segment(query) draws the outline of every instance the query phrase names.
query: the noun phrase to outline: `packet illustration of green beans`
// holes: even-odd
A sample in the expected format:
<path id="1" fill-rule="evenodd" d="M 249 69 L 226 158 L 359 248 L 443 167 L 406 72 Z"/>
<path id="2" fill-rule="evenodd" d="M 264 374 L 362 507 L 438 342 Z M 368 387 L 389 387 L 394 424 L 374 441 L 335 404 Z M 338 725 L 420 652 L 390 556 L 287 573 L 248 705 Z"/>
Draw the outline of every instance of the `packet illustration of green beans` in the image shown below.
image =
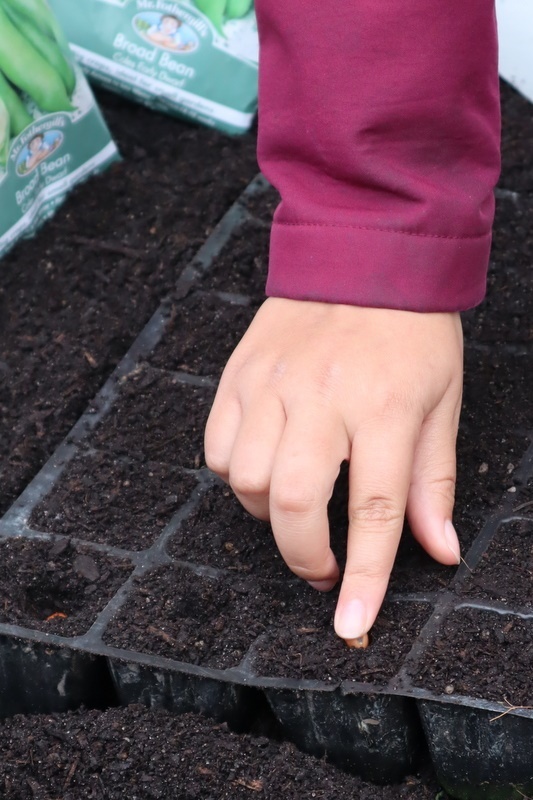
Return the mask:
<path id="1" fill-rule="evenodd" d="M 243 133 L 251 126 L 257 105 L 258 34 L 252 0 L 86 0 L 82 3 L 71 0 L 49 0 L 76 56 L 88 76 L 106 87 L 164 112 L 185 117 L 230 133 Z"/>
<path id="2" fill-rule="evenodd" d="M 8 250 L 19 237 L 33 234 L 39 225 L 52 214 L 74 185 L 118 158 L 118 153 L 81 70 L 75 63 L 65 37 L 45 0 L 0 0 L 0 256 Z"/>

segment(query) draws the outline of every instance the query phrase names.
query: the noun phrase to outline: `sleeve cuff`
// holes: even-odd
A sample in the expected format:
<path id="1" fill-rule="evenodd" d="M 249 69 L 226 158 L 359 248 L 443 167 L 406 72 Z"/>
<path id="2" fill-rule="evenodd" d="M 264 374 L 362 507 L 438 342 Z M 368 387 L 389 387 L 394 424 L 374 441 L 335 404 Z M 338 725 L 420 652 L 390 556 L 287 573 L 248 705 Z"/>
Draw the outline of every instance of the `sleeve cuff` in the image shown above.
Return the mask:
<path id="1" fill-rule="evenodd" d="M 478 304 L 484 298 L 491 241 L 491 233 L 469 237 L 450 237 L 375 229 L 297 222 L 274 222 L 271 236 L 269 273 L 266 290 L 268 296 L 372 307 L 394 308 L 422 312 L 445 312 L 465 310 Z"/>

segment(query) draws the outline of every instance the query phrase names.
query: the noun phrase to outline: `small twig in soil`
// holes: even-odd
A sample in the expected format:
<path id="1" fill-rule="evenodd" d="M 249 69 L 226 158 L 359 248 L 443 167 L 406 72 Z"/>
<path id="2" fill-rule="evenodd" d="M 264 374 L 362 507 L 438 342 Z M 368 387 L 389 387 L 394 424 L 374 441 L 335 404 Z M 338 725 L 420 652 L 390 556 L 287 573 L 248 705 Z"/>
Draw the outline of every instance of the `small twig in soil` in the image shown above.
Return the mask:
<path id="1" fill-rule="evenodd" d="M 80 758 L 79 754 L 74 760 L 70 768 L 64 783 L 63 786 L 63 793 L 68 788 L 72 780 L 74 774 L 78 765 Z"/>
<path id="2" fill-rule="evenodd" d="M 76 235 L 69 237 L 72 243 L 84 245 L 90 248 L 102 251 L 112 252 L 139 260 L 145 260 L 149 255 L 149 253 L 122 245 L 104 241 L 91 239 L 83 236 Z"/>
<path id="3" fill-rule="evenodd" d="M 469 571 L 471 573 L 473 573 L 473 569 L 471 568 L 470 567 L 462 556 L 460 556 L 460 560 L 466 567 Z"/>
<path id="4" fill-rule="evenodd" d="M 533 506 L 533 501 L 529 501 L 524 503 L 523 503 L 513 509 L 513 512 L 517 512 L 522 510 L 531 506 Z"/>
<path id="5" fill-rule="evenodd" d="M 532 798 L 523 793 L 519 788 L 513 785 L 512 784 L 512 788 L 525 800 L 532 800 Z"/>
<path id="6" fill-rule="evenodd" d="M 234 785 L 242 786 L 249 789 L 253 791 L 262 791 L 263 787 L 262 781 L 258 780 L 251 780 L 243 778 L 239 778 L 233 781 Z"/>
<path id="7" fill-rule="evenodd" d="M 511 704 L 505 697 L 503 700 L 505 704 L 507 704 L 508 708 L 497 716 L 490 718 L 489 722 L 495 721 L 505 716 L 509 713 L 513 711 L 520 710 L 533 710 L 533 706 L 515 705 Z"/>
<path id="8" fill-rule="evenodd" d="M 171 636 L 164 631 L 161 630 L 152 625 L 147 627 L 147 632 L 160 638 L 168 644 L 172 646 L 176 646 L 176 639 Z"/>
<path id="9" fill-rule="evenodd" d="M 96 368 L 98 366 L 97 362 L 90 352 L 88 351 L 83 351 L 83 354 L 85 358 L 89 364 L 92 368 Z"/>

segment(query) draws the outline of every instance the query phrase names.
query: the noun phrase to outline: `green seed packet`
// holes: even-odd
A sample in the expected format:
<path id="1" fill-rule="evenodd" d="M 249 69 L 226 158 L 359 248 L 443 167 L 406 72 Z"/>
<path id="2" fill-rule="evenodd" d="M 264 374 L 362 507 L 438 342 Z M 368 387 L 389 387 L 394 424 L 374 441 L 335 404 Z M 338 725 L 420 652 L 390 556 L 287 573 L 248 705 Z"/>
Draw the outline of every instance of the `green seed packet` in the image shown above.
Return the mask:
<path id="1" fill-rule="evenodd" d="M 0 0 L 0 258 L 20 237 L 32 235 L 43 222 L 51 216 L 73 186 L 118 158 L 118 152 L 100 113 L 81 69 L 75 64 L 65 39 L 45 0 Z"/>
<path id="2" fill-rule="evenodd" d="M 251 126 L 257 106 L 258 37 L 253 0 L 103 0 L 86 0 L 82 3 L 71 0 L 49 0 L 65 31 L 78 60 L 89 77 L 109 89 L 125 95 L 158 110 L 190 119 L 233 134 L 245 132 Z"/>

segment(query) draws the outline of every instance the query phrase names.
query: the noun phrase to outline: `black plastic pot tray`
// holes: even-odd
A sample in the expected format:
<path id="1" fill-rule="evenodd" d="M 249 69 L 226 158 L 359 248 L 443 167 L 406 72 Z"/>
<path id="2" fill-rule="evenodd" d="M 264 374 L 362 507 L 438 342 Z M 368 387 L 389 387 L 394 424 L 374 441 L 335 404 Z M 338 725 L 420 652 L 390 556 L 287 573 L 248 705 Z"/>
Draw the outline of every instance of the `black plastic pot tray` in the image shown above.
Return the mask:
<path id="1" fill-rule="evenodd" d="M 280 733 L 305 750 L 328 758 L 374 782 L 398 781 L 430 754 L 442 785 L 454 798 L 520 798 L 533 792 L 531 653 L 533 645 L 532 520 L 533 446 L 521 421 L 511 430 L 491 430 L 487 446 L 473 427 L 476 416 L 467 399 L 468 444 L 474 434 L 481 453 L 497 439 L 504 470 L 491 489 L 502 497 L 489 509 L 474 495 L 457 500 L 468 546 L 464 564 L 456 570 L 436 566 L 407 540 L 400 551 L 388 595 L 367 651 L 350 651 L 331 631 L 336 594 L 320 595 L 285 572 L 266 526 L 246 518 L 230 495 L 203 466 L 202 433 L 217 378 L 235 341 L 259 302 L 269 224 L 262 211 L 274 202 L 270 188 L 258 177 L 229 211 L 181 278 L 173 296 L 165 301 L 74 429 L 0 522 L 5 578 L 13 587 L 0 610 L 2 691 L 0 713 L 59 711 L 74 707 L 139 702 L 180 712 L 194 710 L 229 721 L 236 729 Z M 332 502 L 333 543 L 341 557 L 345 530 Z M 261 241 L 265 250 L 250 259 L 245 244 Z M 470 352 L 474 363 L 483 349 L 473 341 Z M 189 320 L 195 322 L 195 337 L 188 336 Z"/>

